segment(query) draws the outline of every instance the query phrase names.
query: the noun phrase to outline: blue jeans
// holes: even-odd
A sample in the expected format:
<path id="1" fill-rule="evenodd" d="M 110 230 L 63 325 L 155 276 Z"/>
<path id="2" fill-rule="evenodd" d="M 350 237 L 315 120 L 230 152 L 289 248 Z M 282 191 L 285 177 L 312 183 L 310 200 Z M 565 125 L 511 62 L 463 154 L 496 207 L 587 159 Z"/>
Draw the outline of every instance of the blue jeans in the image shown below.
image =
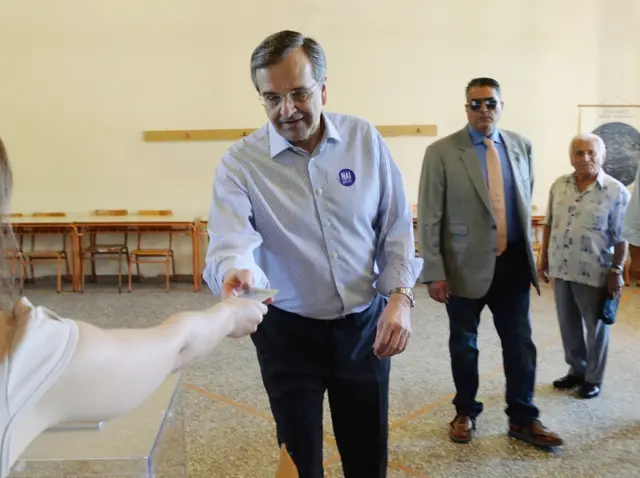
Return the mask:
<path id="1" fill-rule="evenodd" d="M 531 276 L 525 243 L 510 244 L 505 252 L 497 258 L 493 281 L 486 295 L 478 299 L 472 299 L 455 296 L 451 296 L 447 308 L 450 324 L 450 337 L 449 344 L 453 377 L 456 388 L 456 393 L 453 403 L 458 414 L 476 417 L 483 411 L 483 404 L 476 399 L 479 384 L 477 336 L 481 313 L 486 305 L 493 314 L 494 324 L 502 344 L 503 361 L 506 378 L 506 413 L 512 422 L 519 425 L 527 425 L 538 418 L 539 412 L 533 403 L 537 351 L 532 339 L 529 310 L 530 304 Z"/>

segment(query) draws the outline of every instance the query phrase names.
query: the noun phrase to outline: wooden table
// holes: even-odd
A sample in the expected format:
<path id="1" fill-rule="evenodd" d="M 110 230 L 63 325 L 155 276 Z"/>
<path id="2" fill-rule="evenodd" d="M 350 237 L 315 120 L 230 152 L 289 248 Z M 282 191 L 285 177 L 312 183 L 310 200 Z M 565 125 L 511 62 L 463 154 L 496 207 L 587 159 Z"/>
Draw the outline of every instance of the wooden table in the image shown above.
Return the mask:
<path id="1" fill-rule="evenodd" d="M 192 248 L 192 262 L 194 291 L 198 291 L 200 282 L 200 271 L 199 238 L 196 228 L 195 216 L 188 214 L 164 215 L 138 215 L 132 214 L 123 216 L 108 216 L 84 215 L 72 216 L 77 235 L 81 238 L 84 234 L 93 233 L 112 233 L 131 232 L 138 233 L 169 232 L 187 235 L 191 238 Z M 77 267 L 73 272 L 79 277 L 81 272 L 80 263 L 78 258 Z M 78 247 L 80 243 L 78 238 Z"/>
<path id="2" fill-rule="evenodd" d="M 72 286 L 74 291 L 79 291 L 81 282 L 80 247 L 82 236 L 90 232 L 100 233 L 119 232 L 168 232 L 185 234 L 191 238 L 192 250 L 193 283 L 195 292 L 200 290 L 200 272 L 199 235 L 196 226 L 195 215 L 187 214 L 182 214 L 163 216 L 132 215 L 120 216 L 103 216 L 79 214 L 70 214 L 62 217 L 39 217 L 27 216 L 10 218 L 10 222 L 16 235 L 29 233 L 66 234 L 70 235 L 71 249 L 70 253 L 72 276 Z"/>

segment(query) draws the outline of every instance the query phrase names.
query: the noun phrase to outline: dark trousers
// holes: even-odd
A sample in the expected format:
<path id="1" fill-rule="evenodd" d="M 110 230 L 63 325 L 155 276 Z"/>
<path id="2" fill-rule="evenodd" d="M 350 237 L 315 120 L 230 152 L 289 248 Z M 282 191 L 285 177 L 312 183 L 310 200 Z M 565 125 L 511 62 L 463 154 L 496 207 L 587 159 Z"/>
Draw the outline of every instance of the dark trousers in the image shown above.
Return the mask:
<path id="1" fill-rule="evenodd" d="M 487 306 L 493 314 L 494 324 L 502 344 L 504 369 L 506 377 L 506 412 L 512 422 L 525 426 L 538 417 L 540 411 L 532 404 L 534 392 L 536 365 L 536 349 L 532 339 L 529 310 L 530 302 L 531 273 L 525 243 L 510 244 L 505 252 L 497 258 L 493 281 L 486 295 L 479 299 L 471 299 L 455 296 L 451 296 L 447 308 L 450 324 L 450 339 L 449 343 L 453 376 L 457 392 L 453 401 L 458 414 L 476 417 L 483 411 L 483 404 L 475 399 L 479 385 L 477 337 L 481 311 Z"/>
<path id="2" fill-rule="evenodd" d="M 345 478 L 386 478 L 388 455 L 388 403 L 390 359 L 377 359 L 373 352 L 378 320 L 387 302 L 379 295 L 366 311 L 333 320 L 315 320 L 284 311 L 272 306 L 252 338 L 255 345 L 264 383 L 276 423 L 278 444 L 285 443 L 301 478 L 323 478 L 323 403 L 325 390 L 328 394 L 334 433 L 342 462 Z"/>

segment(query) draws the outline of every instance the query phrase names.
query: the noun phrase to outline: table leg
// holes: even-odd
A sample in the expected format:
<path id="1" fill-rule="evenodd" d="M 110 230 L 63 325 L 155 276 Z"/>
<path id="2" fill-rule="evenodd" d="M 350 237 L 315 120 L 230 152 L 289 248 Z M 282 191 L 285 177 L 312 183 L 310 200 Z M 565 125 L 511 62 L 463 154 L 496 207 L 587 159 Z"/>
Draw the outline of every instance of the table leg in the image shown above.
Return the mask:
<path id="1" fill-rule="evenodd" d="M 199 238 L 197 229 L 195 225 L 191 225 L 190 229 L 192 240 L 192 257 L 193 279 L 194 291 L 197 292 L 200 290 L 200 275 L 199 271 L 200 267 L 199 242 Z"/>
<path id="2" fill-rule="evenodd" d="M 80 287 L 80 275 L 81 271 L 80 262 L 80 235 L 76 226 L 72 226 L 71 235 L 71 263 L 72 285 L 72 289 L 74 292 L 78 292 Z"/>

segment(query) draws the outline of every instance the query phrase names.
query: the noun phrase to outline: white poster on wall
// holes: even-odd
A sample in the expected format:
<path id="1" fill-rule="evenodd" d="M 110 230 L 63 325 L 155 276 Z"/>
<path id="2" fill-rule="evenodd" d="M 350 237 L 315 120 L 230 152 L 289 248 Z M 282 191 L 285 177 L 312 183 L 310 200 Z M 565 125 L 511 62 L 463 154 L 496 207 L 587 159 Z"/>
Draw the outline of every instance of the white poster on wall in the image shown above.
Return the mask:
<path id="1" fill-rule="evenodd" d="M 581 133 L 593 133 L 598 135 L 604 140 L 607 150 L 607 159 L 603 168 L 605 172 L 620 181 L 631 190 L 633 189 L 636 172 L 640 164 L 640 105 L 626 106 L 622 105 L 610 106 L 596 105 L 592 106 L 579 106 L 579 129 Z"/>

